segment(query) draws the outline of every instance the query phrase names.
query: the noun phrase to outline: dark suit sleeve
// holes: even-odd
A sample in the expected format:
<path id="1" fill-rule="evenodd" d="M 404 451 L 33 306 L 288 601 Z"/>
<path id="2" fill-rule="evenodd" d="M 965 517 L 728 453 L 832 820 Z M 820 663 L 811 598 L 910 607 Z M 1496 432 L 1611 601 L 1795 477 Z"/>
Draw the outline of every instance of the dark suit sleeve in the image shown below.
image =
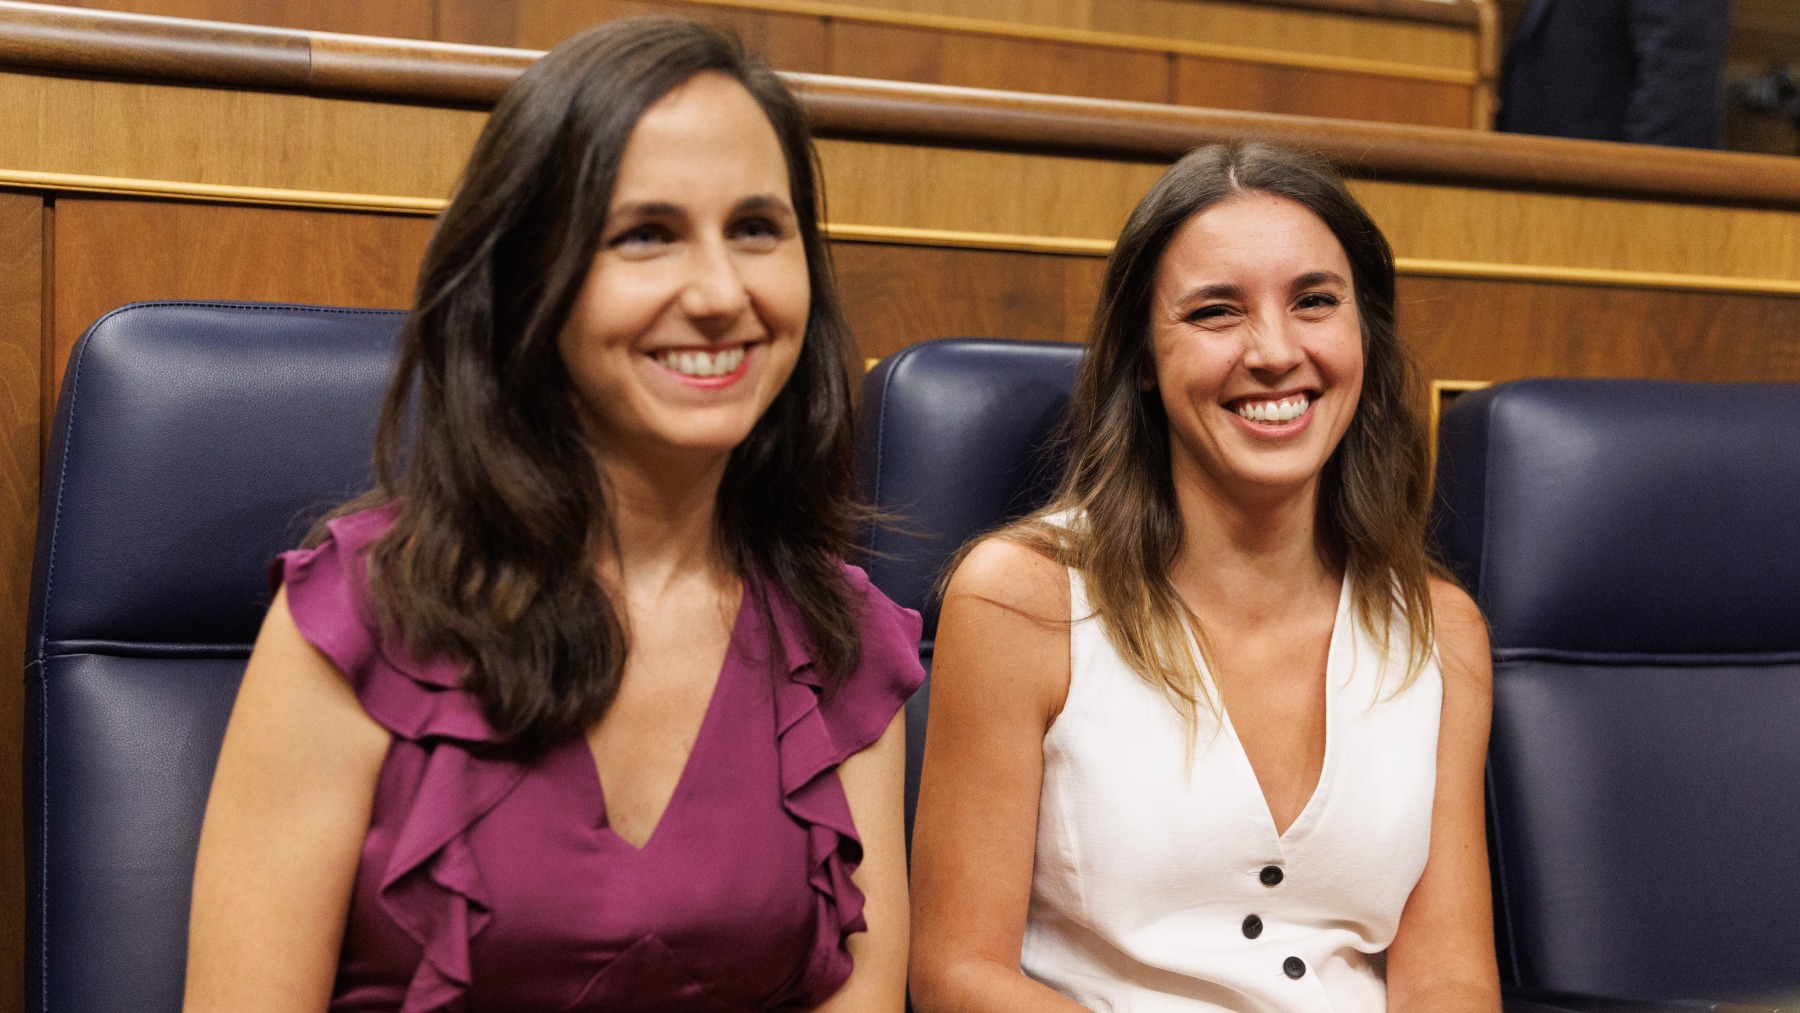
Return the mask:
<path id="1" fill-rule="evenodd" d="M 1636 73 L 1625 119 L 1624 139 L 1640 143 L 1711 148 L 1721 147 L 1723 116 L 1723 70 L 1729 31 L 1731 0 L 1628 0 L 1628 26 Z"/>

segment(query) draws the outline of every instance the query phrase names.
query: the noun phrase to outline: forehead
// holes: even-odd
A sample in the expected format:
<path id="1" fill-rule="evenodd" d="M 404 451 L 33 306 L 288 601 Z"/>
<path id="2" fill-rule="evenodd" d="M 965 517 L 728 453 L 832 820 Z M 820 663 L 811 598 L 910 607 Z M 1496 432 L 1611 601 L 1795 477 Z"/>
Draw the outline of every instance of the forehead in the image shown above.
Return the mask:
<path id="1" fill-rule="evenodd" d="M 1331 229 L 1316 214 L 1294 201 L 1270 194 L 1253 192 L 1234 196 L 1190 217 L 1178 227 L 1159 261 L 1157 284 L 1183 287 L 1212 282 L 1248 286 L 1260 281 L 1283 285 L 1299 275 L 1328 270 L 1348 280 L 1351 276 L 1347 256 Z"/>
<path id="2" fill-rule="evenodd" d="M 788 170 L 779 138 L 763 109 L 740 83 L 724 74 L 704 72 L 676 87 L 650 106 L 634 125 L 620 162 L 612 202 L 653 200 L 681 205 L 711 197 L 735 198 L 755 194 L 788 195 Z"/>

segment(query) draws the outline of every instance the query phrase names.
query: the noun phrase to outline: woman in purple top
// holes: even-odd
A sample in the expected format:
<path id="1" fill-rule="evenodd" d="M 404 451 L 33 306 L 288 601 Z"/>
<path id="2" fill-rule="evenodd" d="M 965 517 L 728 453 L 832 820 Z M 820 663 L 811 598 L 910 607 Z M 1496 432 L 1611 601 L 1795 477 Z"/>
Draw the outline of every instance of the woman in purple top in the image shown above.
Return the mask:
<path id="1" fill-rule="evenodd" d="M 917 615 L 892 604 L 842 560 L 860 517 L 852 493 L 848 396 L 852 353 L 818 227 L 813 155 L 796 102 L 773 75 L 716 32 L 673 19 L 617 22 L 564 43 L 527 72 L 495 109 L 427 253 L 377 444 L 377 489 L 339 511 L 277 565 L 281 586 L 250 660 L 225 739 L 201 838 L 190 935 L 187 1010 L 424 1011 L 902 1009 L 907 909 L 901 824 L 902 703 L 920 681 Z"/>

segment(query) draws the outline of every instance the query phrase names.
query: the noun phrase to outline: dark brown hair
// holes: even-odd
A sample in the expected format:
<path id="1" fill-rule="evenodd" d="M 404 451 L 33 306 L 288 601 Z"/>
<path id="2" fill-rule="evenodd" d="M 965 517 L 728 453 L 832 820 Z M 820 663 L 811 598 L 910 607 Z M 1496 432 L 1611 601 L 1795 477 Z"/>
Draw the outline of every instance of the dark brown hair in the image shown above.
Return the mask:
<path id="1" fill-rule="evenodd" d="M 1184 537 L 1171 477 L 1169 426 L 1158 389 L 1145 390 L 1142 378 L 1155 375 L 1149 321 L 1152 290 L 1163 254 L 1180 225 L 1212 206 L 1248 192 L 1290 199 L 1315 214 L 1334 234 L 1349 261 L 1362 335 L 1364 374 L 1360 399 L 1347 431 L 1322 471 L 1316 530 L 1321 556 L 1346 568 L 1358 620 L 1385 642 L 1394 631 L 1396 610 L 1405 619 L 1407 671 L 1398 688 L 1408 685 L 1429 657 L 1433 626 L 1427 578 L 1438 572 L 1424 548 L 1429 473 L 1426 434 L 1417 412 L 1414 372 L 1397 335 L 1395 270 L 1388 242 L 1330 165 L 1297 152 L 1262 142 L 1237 141 L 1198 148 L 1173 165 L 1136 206 L 1110 257 L 1086 356 L 1073 393 L 1066 428 L 1071 460 L 1050 506 L 1000 533 L 1081 571 L 1091 605 L 1126 661 L 1191 717 L 1207 695 L 1187 644 L 1190 630 L 1209 657 L 1204 629 L 1175 589 L 1169 573 Z M 1045 518 L 1068 511 L 1086 520 L 1073 532 Z"/>
<path id="2" fill-rule="evenodd" d="M 493 111 L 426 253 L 376 442 L 377 488 L 340 512 L 389 501 L 397 517 L 368 553 L 371 588 L 384 629 L 416 656 L 446 655 L 466 663 L 463 687 L 479 700 L 492 727 L 508 743 L 529 751 L 579 733 L 599 720 L 615 696 L 629 645 L 619 609 L 595 578 L 598 559 L 615 537 L 607 495 L 557 340 L 595 256 L 620 161 L 633 128 L 648 107 L 699 73 L 721 73 L 743 85 L 768 117 L 783 150 L 811 287 L 810 313 L 793 375 L 727 465 L 717 499 L 718 542 L 753 594 L 768 584 L 795 602 L 828 688 L 854 668 L 858 654 L 856 606 L 839 567 L 859 524 L 853 486 L 850 384 L 853 342 L 842 315 L 822 231 L 816 157 L 797 102 L 776 76 L 729 37 L 689 21 L 652 17 L 615 21 L 565 41 L 526 71 Z"/>

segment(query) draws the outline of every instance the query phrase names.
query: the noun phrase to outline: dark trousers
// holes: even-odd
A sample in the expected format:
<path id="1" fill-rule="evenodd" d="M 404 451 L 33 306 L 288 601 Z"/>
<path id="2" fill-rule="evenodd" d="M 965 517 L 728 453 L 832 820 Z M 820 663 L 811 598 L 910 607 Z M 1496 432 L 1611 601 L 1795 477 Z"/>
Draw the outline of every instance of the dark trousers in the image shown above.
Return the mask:
<path id="1" fill-rule="evenodd" d="M 1537 0 L 1530 6 L 1508 51 L 1502 79 L 1499 129 L 1524 133 L 1693 147 L 1720 147 L 1723 121 L 1723 66 L 1729 32 L 1731 0 Z"/>

